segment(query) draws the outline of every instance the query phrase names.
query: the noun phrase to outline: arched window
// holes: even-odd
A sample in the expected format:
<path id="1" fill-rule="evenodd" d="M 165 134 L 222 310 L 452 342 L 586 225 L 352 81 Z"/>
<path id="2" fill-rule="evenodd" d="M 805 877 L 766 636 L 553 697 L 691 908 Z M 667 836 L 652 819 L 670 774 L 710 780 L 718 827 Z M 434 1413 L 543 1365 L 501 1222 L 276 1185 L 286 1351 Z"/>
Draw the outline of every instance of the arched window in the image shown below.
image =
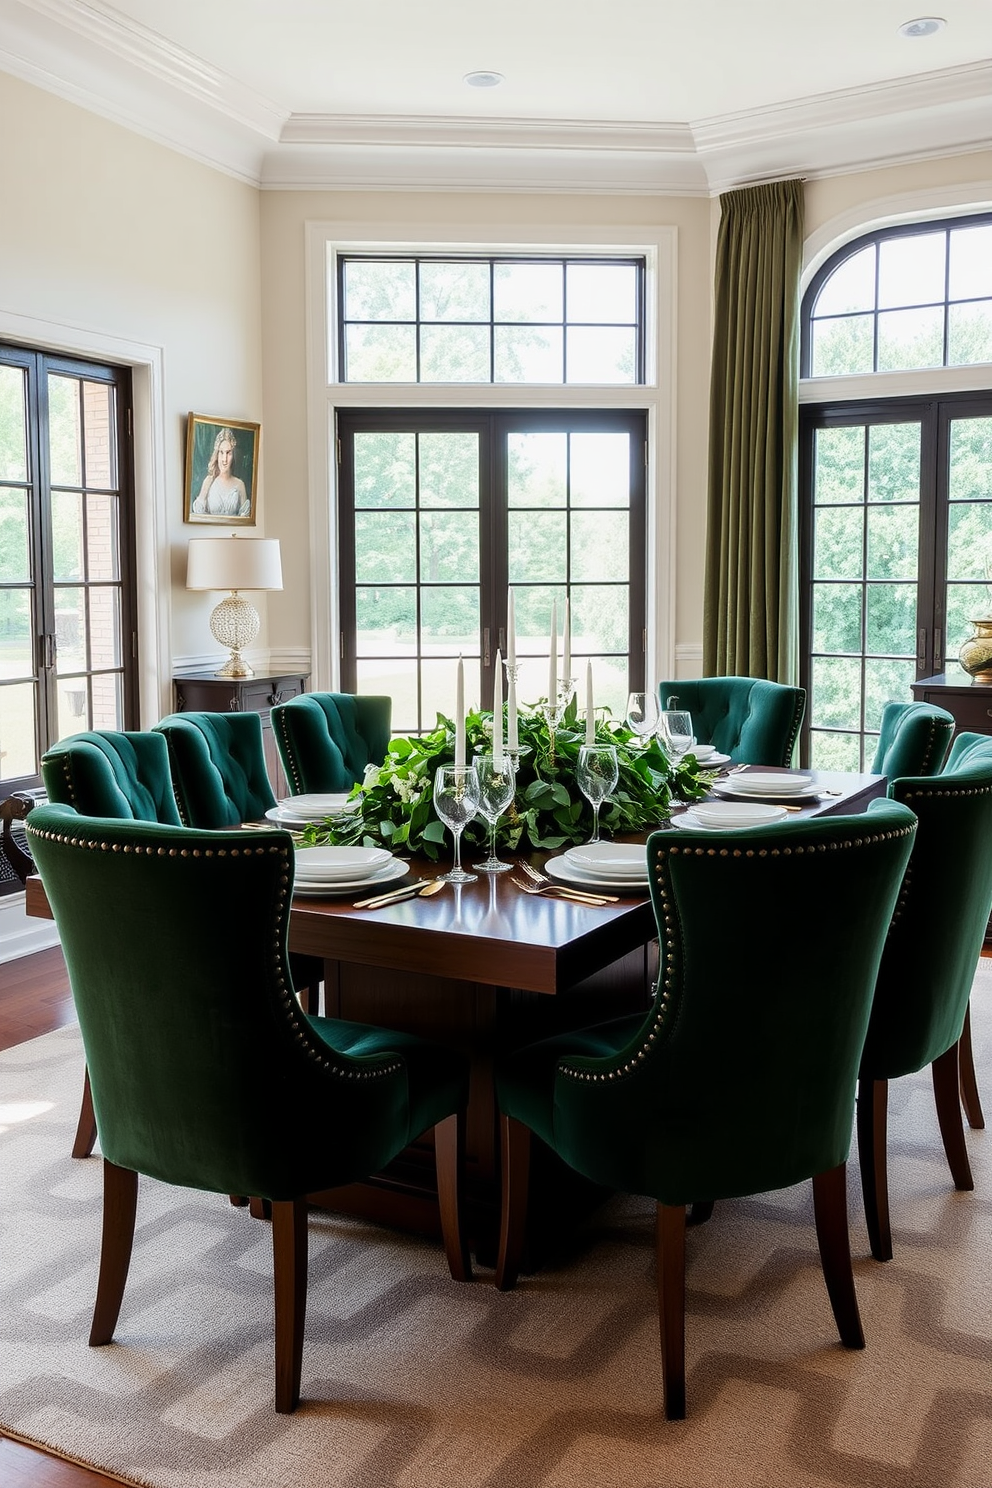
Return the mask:
<path id="1" fill-rule="evenodd" d="M 803 679 L 810 692 L 804 756 L 819 768 L 858 769 L 870 765 L 885 701 L 909 701 L 912 681 L 957 667 L 957 650 L 972 633 L 971 619 L 992 612 L 992 214 L 883 229 L 844 246 L 818 270 L 803 299 L 802 377 L 818 396 L 804 399 L 801 414 L 801 538 Z"/>

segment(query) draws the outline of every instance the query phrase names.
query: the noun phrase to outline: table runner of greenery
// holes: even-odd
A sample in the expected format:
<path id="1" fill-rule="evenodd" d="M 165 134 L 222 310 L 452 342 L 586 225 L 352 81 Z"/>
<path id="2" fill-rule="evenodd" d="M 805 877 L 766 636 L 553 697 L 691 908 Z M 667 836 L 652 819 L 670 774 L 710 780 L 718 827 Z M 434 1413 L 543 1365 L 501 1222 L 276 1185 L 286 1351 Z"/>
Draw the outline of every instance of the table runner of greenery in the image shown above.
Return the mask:
<path id="1" fill-rule="evenodd" d="M 382 767 L 369 767 L 364 782 L 351 792 L 359 804 L 347 821 L 312 823 L 302 837 L 309 844 L 374 845 L 437 859 L 444 849 L 446 830 L 433 809 L 433 785 L 436 768 L 454 762 L 454 724 L 439 713 L 436 729 L 422 736 L 393 738 Z M 554 737 L 554 755 L 546 721 L 537 710 L 521 709 L 518 715 L 519 740 L 523 753 L 517 773 L 515 800 L 498 825 L 497 844 L 507 852 L 523 847 L 553 851 L 589 839 L 593 812 L 575 782 L 578 752 L 585 739 L 585 720 L 573 698 Z M 671 799 L 689 801 L 705 796 L 715 772 L 703 769 L 691 754 L 673 768 L 656 738 L 646 746 L 627 727 L 607 718 L 596 725 L 595 743 L 616 746 L 619 768 L 618 786 L 601 808 L 600 828 L 614 835 L 650 831 L 668 818 Z M 492 714 L 474 711 L 466 716 L 466 752 L 469 762 L 474 754 L 492 752 Z M 488 825 L 478 816 L 465 830 L 465 842 L 483 844 Z"/>

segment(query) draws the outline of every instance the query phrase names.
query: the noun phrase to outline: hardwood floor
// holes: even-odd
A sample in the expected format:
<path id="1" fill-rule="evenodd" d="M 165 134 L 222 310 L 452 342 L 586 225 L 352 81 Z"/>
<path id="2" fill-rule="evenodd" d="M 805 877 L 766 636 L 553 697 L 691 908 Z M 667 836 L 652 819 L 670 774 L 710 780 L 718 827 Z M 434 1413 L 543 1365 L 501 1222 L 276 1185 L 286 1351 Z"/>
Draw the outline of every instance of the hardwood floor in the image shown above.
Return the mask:
<path id="1" fill-rule="evenodd" d="M 55 948 L 0 965 L 0 1049 L 8 1048 L 75 1021 L 75 1014 L 61 950 Z M 101 1488 L 106 1488 L 116 1480 L 0 1436 L 0 1484 L 5 1488 Z"/>

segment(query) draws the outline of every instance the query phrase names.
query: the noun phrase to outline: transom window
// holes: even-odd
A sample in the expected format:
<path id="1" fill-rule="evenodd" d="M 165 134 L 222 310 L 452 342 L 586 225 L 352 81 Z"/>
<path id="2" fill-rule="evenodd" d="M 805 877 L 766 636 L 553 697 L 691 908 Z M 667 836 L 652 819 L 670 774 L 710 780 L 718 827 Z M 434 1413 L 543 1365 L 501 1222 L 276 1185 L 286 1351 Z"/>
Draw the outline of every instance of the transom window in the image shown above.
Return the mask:
<path id="1" fill-rule="evenodd" d="M 938 226 L 923 224 L 880 231 L 870 241 L 858 240 L 828 262 L 814 281 L 807 296 L 808 312 L 804 320 L 803 375 L 816 377 L 956 366 L 992 362 L 992 218 L 966 218 Z"/>
<path id="2" fill-rule="evenodd" d="M 636 258 L 357 256 L 342 255 L 338 260 L 339 348 L 341 380 L 350 383 L 608 384 L 633 385 L 644 381 L 644 261 Z"/>

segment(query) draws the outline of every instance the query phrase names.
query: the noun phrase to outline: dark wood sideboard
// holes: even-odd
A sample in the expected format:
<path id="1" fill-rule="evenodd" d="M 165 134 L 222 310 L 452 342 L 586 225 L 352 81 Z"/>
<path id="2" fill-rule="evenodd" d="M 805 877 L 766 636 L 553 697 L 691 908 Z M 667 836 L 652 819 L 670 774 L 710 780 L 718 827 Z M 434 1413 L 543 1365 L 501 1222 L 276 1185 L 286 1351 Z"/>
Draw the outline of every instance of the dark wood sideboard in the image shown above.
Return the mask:
<path id="1" fill-rule="evenodd" d="M 192 671 L 173 676 L 176 711 L 255 712 L 261 716 L 267 772 L 277 799 L 289 794 L 270 723 L 270 707 L 303 693 L 310 674 L 288 673 L 254 676 L 236 679 L 222 676 L 214 672 Z"/>

